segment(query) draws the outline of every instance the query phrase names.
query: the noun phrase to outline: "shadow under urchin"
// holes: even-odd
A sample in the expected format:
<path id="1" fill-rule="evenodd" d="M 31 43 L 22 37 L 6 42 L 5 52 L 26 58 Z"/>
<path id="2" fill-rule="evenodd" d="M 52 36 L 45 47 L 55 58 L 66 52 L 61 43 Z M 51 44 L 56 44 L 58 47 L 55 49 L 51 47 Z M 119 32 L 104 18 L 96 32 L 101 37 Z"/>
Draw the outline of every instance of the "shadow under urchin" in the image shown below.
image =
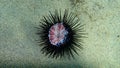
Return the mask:
<path id="1" fill-rule="evenodd" d="M 42 46 L 42 50 L 41 48 L 42 53 L 49 57 L 56 58 L 56 59 L 59 58 L 63 58 L 67 57 L 68 58 L 72 58 L 70 57 L 74 58 L 74 54 L 77 54 L 78 56 L 77 50 L 83 49 L 82 48 L 82 40 L 83 42 L 82 38 L 84 37 L 84 32 L 83 28 L 84 29 L 82 24 L 78 22 L 80 21 L 79 20 L 71 11 L 70 14 L 68 10 L 65 10 L 62 15 L 61 11 L 56 10 L 53 12 L 49 12 L 48 16 L 43 16 L 43 18 L 41 20 L 39 27 L 37 27 L 38 31 L 37 34 L 39 37 L 39 45 Z"/>

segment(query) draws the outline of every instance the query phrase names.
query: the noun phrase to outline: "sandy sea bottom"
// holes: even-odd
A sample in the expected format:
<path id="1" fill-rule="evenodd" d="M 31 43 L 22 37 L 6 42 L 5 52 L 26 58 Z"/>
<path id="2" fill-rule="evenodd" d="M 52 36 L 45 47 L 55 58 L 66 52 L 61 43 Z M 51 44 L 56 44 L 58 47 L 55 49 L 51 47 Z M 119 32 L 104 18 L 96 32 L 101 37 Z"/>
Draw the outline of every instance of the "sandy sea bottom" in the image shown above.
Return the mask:
<path id="1" fill-rule="evenodd" d="M 0 67 L 3 68 L 62 68 L 111 68 L 120 68 L 120 17 L 120 0 L 0 0 Z M 41 47 L 39 47 L 37 41 L 36 43 L 36 39 L 38 39 L 38 37 L 35 33 L 37 31 L 35 27 L 37 27 L 43 15 L 48 15 L 49 11 L 53 11 L 55 9 L 62 9 L 60 10 L 68 9 L 74 13 L 79 18 L 81 23 L 86 24 L 85 26 L 85 30 L 88 38 L 83 39 L 84 41 L 83 50 L 79 52 L 80 56 L 76 56 L 76 59 L 74 60 L 59 59 L 55 60 L 56 59 L 49 58 L 41 53 L 40 51 Z"/>

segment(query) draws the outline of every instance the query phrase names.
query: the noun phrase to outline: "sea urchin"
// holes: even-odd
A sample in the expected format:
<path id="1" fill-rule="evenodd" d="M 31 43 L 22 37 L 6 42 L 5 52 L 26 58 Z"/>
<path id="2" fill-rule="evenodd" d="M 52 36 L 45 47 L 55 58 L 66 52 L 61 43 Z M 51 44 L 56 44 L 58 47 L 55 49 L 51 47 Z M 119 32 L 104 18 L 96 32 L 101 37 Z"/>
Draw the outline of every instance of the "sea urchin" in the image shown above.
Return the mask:
<path id="1" fill-rule="evenodd" d="M 65 10 L 63 14 L 62 15 L 61 11 L 54 10 L 56 11 L 53 13 L 49 12 L 49 15 L 47 16 L 43 16 L 43 19 L 42 19 L 38 28 L 38 30 L 37 34 L 39 37 L 39 42 L 40 44 L 38 45 L 42 46 L 42 50 L 41 48 L 42 53 L 43 53 L 48 56 L 54 58 L 58 58 L 59 56 L 59 58 L 67 56 L 68 58 L 73 57 L 74 59 L 74 53 L 77 54 L 78 54 L 76 49 L 82 49 L 82 38 L 84 37 L 84 33 L 83 29 L 84 29 L 82 24 L 80 23 L 78 18 L 71 12 L 70 14 L 68 11 L 69 10 Z"/>

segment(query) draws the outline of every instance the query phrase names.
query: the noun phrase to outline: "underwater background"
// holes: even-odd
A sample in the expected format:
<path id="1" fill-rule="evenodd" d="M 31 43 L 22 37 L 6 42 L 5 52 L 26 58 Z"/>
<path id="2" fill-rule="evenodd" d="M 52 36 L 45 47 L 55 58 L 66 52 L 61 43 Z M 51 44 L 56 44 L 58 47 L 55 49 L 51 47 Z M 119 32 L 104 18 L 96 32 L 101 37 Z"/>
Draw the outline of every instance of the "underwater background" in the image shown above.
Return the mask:
<path id="1" fill-rule="evenodd" d="M 0 68 L 120 68 L 120 0 L 0 0 Z M 49 58 L 40 52 L 41 48 L 37 42 L 36 43 L 36 39 L 38 39 L 38 37 L 35 33 L 37 32 L 36 28 L 39 24 L 40 20 L 42 16 L 46 15 L 51 11 L 56 10 L 54 9 L 59 9 L 63 10 L 68 9 L 74 13 L 80 20 L 80 22 L 86 24 L 85 26 L 85 30 L 87 34 L 87 38 L 83 39 L 84 40 L 83 49 L 79 52 L 79 56 L 74 57 L 77 58 L 72 60 L 62 59 L 55 59 Z"/>

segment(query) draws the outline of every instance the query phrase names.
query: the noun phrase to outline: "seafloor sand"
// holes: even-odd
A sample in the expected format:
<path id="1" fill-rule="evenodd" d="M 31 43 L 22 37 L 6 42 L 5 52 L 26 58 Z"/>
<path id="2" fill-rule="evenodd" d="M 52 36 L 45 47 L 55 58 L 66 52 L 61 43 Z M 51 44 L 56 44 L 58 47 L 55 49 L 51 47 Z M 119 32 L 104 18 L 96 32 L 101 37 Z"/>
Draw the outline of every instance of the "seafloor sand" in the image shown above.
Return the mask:
<path id="1" fill-rule="evenodd" d="M 120 68 L 120 0 L 0 0 L 0 68 L 39 68 L 88 68 Z M 85 29 L 88 34 L 88 38 L 84 39 L 84 49 L 80 52 L 80 56 L 76 56 L 76 60 L 64 60 L 66 59 L 58 60 L 52 59 L 45 56 L 40 52 L 40 48 L 36 42 L 35 40 L 39 38 L 38 37 L 35 33 L 36 33 L 36 29 L 34 27 L 38 26 L 39 22 L 43 15 L 47 15 L 48 11 L 51 11 L 55 9 L 59 9 L 63 10 L 67 8 L 71 9 L 78 17 L 81 21 L 82 23 L 86 24 Z"/>

